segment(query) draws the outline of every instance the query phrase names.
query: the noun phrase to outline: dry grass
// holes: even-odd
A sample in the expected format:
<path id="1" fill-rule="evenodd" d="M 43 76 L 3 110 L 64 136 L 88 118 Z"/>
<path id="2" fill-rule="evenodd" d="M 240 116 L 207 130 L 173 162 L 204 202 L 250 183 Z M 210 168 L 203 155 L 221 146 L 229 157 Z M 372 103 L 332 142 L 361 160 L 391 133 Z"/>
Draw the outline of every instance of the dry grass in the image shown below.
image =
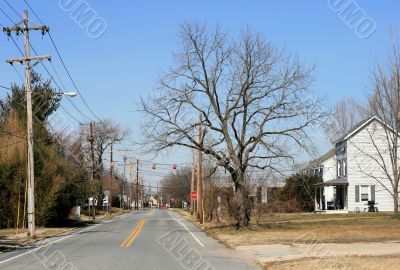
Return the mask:
<path id="1" fill-rule="evenodd" d="M 309 270 L 319 270 L 323 269 L 342 270 L 346 269 L 349 270 L 363 269 L 364 270 L 392 270 L 400 268 L 400 257 L 392 257 L 383 256 L 381 257 L 341 257 L 340 260 L 337 258 L 321 259 L 317 258 L 313 258 L 290 261 L 282 262 L 277 262 L 266 264 L 264 267 L 265 270 L 292 270 L 296 269 Z"/>
<path id="2" fill-rule="evenodd" d="M 227 245 L 232 246 L 254 245 L 277 244 L 290 244 L 297 240 L 307 233 L 312 233 L 316 239 L 325 243 L 340 243 L 363 242 L 395 240 L 400 240 L 400 220 L 392 218 L 391 214 L 379 213 L 345 214 L 332 215 L 303 213 L 301 214 L 290 214 L 268 215 L 261 218 L 258 225 L 253 224 L 247 229 L 236 230 L 231 224 L 225 224 L 209 223 L 205 224 L 205 231 Z M 185 212 L 186 217 L 191 218 Z"/>

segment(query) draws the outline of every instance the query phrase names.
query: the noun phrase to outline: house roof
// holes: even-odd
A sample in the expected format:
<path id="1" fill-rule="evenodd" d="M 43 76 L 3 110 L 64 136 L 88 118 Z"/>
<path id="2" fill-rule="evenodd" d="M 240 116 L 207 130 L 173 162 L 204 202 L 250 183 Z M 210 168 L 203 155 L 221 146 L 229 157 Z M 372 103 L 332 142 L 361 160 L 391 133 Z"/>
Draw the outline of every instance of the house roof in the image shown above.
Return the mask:
<path id="1" fill-rule="evenodd" d="M 332 157 L 336 154 L 336 152 L 335 148 L 333 148 L 318 158 L 310 161 L 309 164 L 309 166 L 318 166 L 325 161 Z"/>
<path id="2" fill-rule="evenodd" d="M 343 185 L 347 185 L 349 184 L 347 178 L 344 178 L 343 177 L 335 179 L 320 183 L 319 185 L 326 186 L 330 186 Z"/>
<path id="3" fill-rule="evenodd" d="M 360 122 L 354 126 L 348 131 L 343 134 L 342 136 L 335 140 L 335 143 L 338 143 L 348 139 L 352 137 L 371 123 L 375 121 L 378 121 L 383 124 L 383 123 L 378 117 L 374 116 Z"/>
<path id="4" fill-rule="evenodd" d="M 337 149 L 333 148 L 327 152 L 320 157 L 319 156 L 318 161 L 322 163 L 323 162 L 334 156 L 336 154 L 336 150 Z"/>

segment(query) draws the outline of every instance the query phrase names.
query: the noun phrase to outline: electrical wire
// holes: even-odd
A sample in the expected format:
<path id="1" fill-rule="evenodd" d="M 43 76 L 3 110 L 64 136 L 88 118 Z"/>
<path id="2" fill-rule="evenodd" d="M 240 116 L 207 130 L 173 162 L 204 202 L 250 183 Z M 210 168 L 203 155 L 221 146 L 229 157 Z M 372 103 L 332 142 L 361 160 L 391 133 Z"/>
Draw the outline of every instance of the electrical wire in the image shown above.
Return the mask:
<path id="1" fill-rule="evenodd" d="M 4 86 L 1 86 L 0 84 L 0 88 L 3 89 L 7 90 L 8 91 L 12 91 L 12 88 Z"/>
<path id="2" fill-rule="evenodd" d="M 0 149 L 8 148 L 14 145 L 21 144 L 19 143 L 23 143 L 26 141 L 24 140 L 20 140 L 16 142 L 11 144 L 0 146 Z"/>
<path id="3" fill-rule="evenodd" d="M 19 137 L 17 138 L 25 139 L 25 137 L 18 135 L 15 133 L 6 131 L 0 130 L 0 134 L 4 134 L 10 136 Z"/>
<path id="4" fill-rule="evenodd" d="M 80 97 L 83 101 L 85 105 L 94 116 L 99 120 L 101 120 L 94 113 L 93 111 L 88 105 L 82 94 L 79 90 L 68 69 L 64 61 L 61 56 L 61 54 L 56 45 L 52 37 L 50 37 L 51 43 L 55 47 L 57 54 L 61 61 L 68 75 Z M 69 97 L 67 97 L 68 101 L 72 104 L 75 109 L 87 119 L 91 121 L 92 121 L 92 119 L 86 115 L 71 101 Z M 28 2 L 24 0 L 25 3 L 39 21 L 40 23 L 44 24 L 37 14 L 29 4 Z M 50 73 L 45 65 L 41 62 L 42 65 L 50 77 L 53 82 L 58 86 L 59 90 L 61 89 L 61 88 Z M 14 20 L 2 9 L 0 7 L 0 11 L 15 25 L 16 24 Z M 11 4 L 5 0 L 3 0 L 15 13 L 18 17 L 22 18 Z M 23 53 L 13 38 L 14 37 L 11 37 L 14 43 L 22 55 L 23 55 Z M 60 81 L 60 82 L 63 86 L 62 80 L 61 82 L 58 72 L 55 72 L 57 77 Z M 31 44 L 32 51 L 36 51 L 34 49 Z M 79 123 L 80 123 L 74 116 L 73 118 Z M 17 72 L 20 78 L 22 78 L 18 72 Z M 71 116 L 70 112 L 67 114 Z M 53 64 L 53 68 L 55 71 L 55 69 Z M 50 32 L 49 35 L 50 36 Z"/>
<path id="5" fill-rule="evenodd" d="M 51 81 L 58 87 L 59 93 L 60 94 L 62 94 L 61 88 L 59 84 L 55 81 L 53 76 L 52 76 L 50 72 L 43 62 L 40 62 L 42 66 L 43 67 L 50 78 Z M 71 104 L 81 115 L 87 119 L 87 120 L 92 121 L 92 119 L 81 111 L 77 106 L 71 99 L 70 97 L 66 96 L 67 99 Z M 35 54 L 38 55 L 37 51 L 35 49 L 31 43 L 30 46 Z M 80 123 L 80 121 L 77 122 Z M 76 118 L 75 120 L 77 120 Z"/>
<path id="6" fill-rule="evenodd" d="M 9 7 L 17 16 L 18 17 L 21 19 L 24 19 L 22 17 L 11 4 L 8 4 L 10 3 L 6 0 L 3 0 Z"/>
<path id="7" fill-rule="evenodd" d="M 0 12 L 2 12 L 13 24 L 13 25 L 17 24 L 13 21 L 15 20 L 11 20 L 13 19 L 0 7 Z"/>
<path id="8" fill-rule="evenodd" d="M 78 88 L 77 85 L 73 79 L 69 70 L 66 65 L 64 60 L 61 55 L 60 51 L 55 43 L 55 42 L 50 32 L 48 32 L 49 37 L 52 44 L 64 68 L 76 91 L 78 92 L 80 97 L 87 108 L 95 118 L 99 121 L 101 121 L 99 117 L 95 114 L 88 104 L 84 98 L 84 97 Z M 42 21 L 38 15 L 29 3 L 25 0 L 23 0 L 28 7 L 32 12 L 39 22 L 44 25 L 43 21 Z"/>

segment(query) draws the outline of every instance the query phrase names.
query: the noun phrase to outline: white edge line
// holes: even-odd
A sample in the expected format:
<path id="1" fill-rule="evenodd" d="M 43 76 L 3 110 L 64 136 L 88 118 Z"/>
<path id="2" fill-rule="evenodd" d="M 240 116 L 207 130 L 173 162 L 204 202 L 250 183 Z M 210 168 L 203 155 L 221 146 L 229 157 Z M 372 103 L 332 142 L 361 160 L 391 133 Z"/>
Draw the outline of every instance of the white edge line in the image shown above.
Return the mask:
<path id="1" fill-rule="evenodd" d="M 95 225 L 94 225 L 79 231 L 66 236 L 61 238 L 39 247 L 33 249 L 15 256 L 2 261 L 0 261 L 0 264 L 2 264 L 13 260 L 18 258 L 29 254 L 46 247 L 50 245 L 54 244 L 69 238 L 83 232 L 96 227 L 104 223 L 100 223 Z"/>
<path id="2" fill-rule="evenodd" d="M 179 220 L 172 216 L 170 212 L 169 213 L 173 219 L 177 222 L 184 228 L 189 232 L 194 239 L 200 246 L 204 248 L 204 244 L 194 235 L 186 225 Z"/>

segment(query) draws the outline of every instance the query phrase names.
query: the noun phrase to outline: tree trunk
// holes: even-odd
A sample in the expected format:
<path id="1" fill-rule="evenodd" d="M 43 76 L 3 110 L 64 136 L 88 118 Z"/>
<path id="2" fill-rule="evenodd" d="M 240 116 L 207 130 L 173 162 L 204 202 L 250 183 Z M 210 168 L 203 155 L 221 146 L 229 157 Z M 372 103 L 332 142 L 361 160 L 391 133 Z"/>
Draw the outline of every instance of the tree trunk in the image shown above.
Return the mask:
<path id="1" fill-rule="evenodd" d="M 249 196 L 249 192 L 244 180 L 242 177 L 238 176 L 239 179 L 237 179 L 235 187 L 236 191 L 235 197 L 236 205 L 236 209 L 234 210 L 236 213 L 235 217 L 237 221 L 236 227 L 239 229 L 241 227 L 248 227 L 249 225 L 250 217 L 252 206 L 251 200 L 250 200 Z"/>
<path id="2" fill-rule="evenodd" d="M 394 190 L 393 196 L 394 202 L 394 215 L 396 218 L 400 218 L 399 207 L 399 195 L 398 188 L 397 186 Z"/>

